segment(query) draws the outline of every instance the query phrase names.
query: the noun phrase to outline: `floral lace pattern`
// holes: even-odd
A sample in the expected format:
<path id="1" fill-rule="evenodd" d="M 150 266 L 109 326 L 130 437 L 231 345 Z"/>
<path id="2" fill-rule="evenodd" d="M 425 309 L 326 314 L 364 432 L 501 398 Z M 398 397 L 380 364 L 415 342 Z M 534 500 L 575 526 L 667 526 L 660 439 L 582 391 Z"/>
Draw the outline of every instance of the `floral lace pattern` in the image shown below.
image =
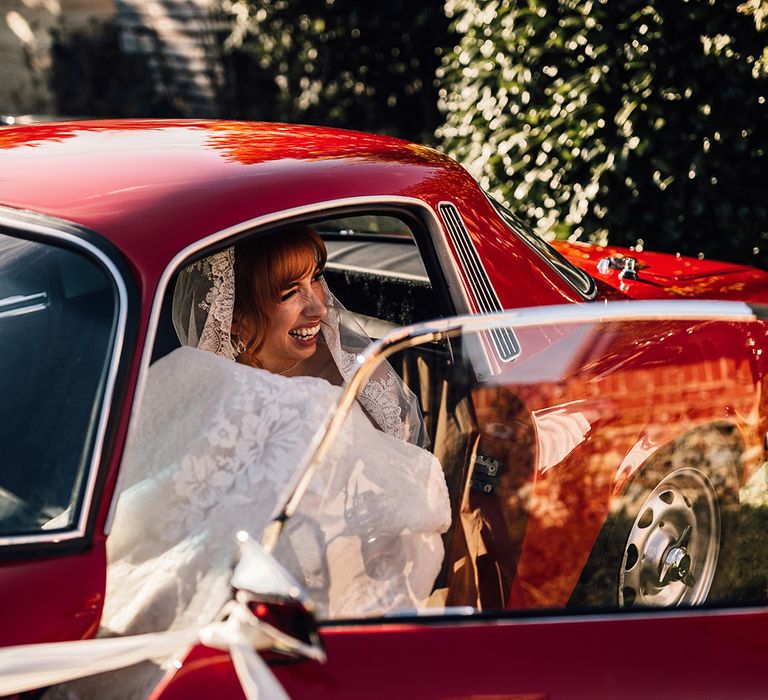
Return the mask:
<path id="1" fill-rule="evenodd" d="M 426 441 L 423 432 L 423 426 L 415 397 L 397 376 L 389 365 L 385 363 L 380 366 L 375 376 L 369 380 L 359 393 L 358 400 L 372 420 L 386 433 L 415 444 L 421 444 Z M 357 355 L 371 341 L 362 330 L 351 330 L 352 320 L 342 322 L 343 309 L 323 281 L 324 289 L 328 303 L 328 317 L 322 328 L 323 337 L 336 364 L 344 380 L 348 380 L 358 367 Z M 345 338 L 341 338 L 342 328 L 345 332 Z"/>
<path id="2" fill-rule="evenodd" d="M 125 461 L 125 479 L 108 544 L 109 564 L 104 623 L 112 632 L 133 633 L 207 622 L 227 598 L 229 570 L 234 556 L 235 533 L 242 528 L 258 538 L 292 485 L 314 432 L 322 430 L 340 392 L 323 380 L 311 378 L 286 379 L 184 347 L 152 365 L 137 427 Z M 440 535 L 449 526 L 450 514 L 446 486 L 439 463 L 427 452 L 377 431 L 358 409 L 350 416 L 335 447 L 311 483 L 295 517 L 288 522 L 276 554 L 313 595 L 320 614 L 332 617 L 363 614 L 423 605 L 439 570 L 443 553 Z"/>
<path id="3" fill-rule="evenodd" d="M 203 259 L 186 267 L 180 274 L 174 298 L 174 324 L 180 337 L 182 344 L 208 351 L 231 360 L 236 359 L 231 340 L 231 328 L 234 310 L 235 285 L 234 280 L 234 248 L 230 247 L 223 251 Z M 188 316 L 188 320 L 185 324 L 179 320 Z"/>
<path id="4" fill-rule="evenodd" d="M 135 428 L 123 461 L 119 499 L 107 545 L 108 567 L 102 634 L 131 634 L 202 626 L 213 619 L 230 596 L 231 567 L 236 554 L 235 533 L 243 528 L 257 539 L 292 485 L 314 432 L 322 429 L 341 392 L 326 381 L 309 377 L 288 379 L 238 364 L 191 348 L 181 348 L 151 365 Z M 346 422 L 333 449 L 312 480 L 298 510 L 286 525 L 275 555 L 309 591 L 320 617 L 356 617 L 424 606 L 444 558 L 441 534 L 450 526 L 450 505 L 441 466 L 430 453 L 376 430 L 358 407 Z M 65 699 L 136 700 L 147 697 L 171 661 L 148 663 L 54 688 L 45 698 Z"/>

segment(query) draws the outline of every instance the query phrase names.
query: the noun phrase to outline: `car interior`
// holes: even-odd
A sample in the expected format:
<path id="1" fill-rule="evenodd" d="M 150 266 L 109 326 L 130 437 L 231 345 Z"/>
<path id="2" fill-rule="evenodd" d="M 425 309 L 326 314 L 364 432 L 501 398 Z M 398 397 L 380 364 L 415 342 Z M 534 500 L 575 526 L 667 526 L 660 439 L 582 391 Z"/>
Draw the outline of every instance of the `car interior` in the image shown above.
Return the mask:
<path id="1" fill-rule="evenodd" d="M 0 355 L 3 359 L 3 371 L 0 375 L 0 394 L 6 398 L 0 405 L 0 441 L 4 447 L 0 472 L 0 535 L 36 533 L 43 527 L 65 527 L 69 519 L 53 521 L 73 504 L 89 461 L 112 335 L 116 305 L 113 290 L 104 273 L 81 255 L 57 247 L 0 235 Z"/>
<path id="2" fill-rule="evenodd" d="M 378 339 L 394 328 L 446 315 L 451 313 L 432 285 L 422 254 L 411 228 L 399 218 L 389 215 L 376 214 L 330 219 L 310 223 L 326 242 L 328 256 L 324 275 L 329 288 L 372 339 Z M 459 523 L 460 499 L 467 478 L 470 455 L 477 443 L 477 430 L 463 372 L 450 372 L 455 359 L 448 342 L 425 344 L 397 354 L 390 360 L 394 368 L 418 398 L 433 452 L 442 464 L 451 498 L 452 522 Z M 172 278 L 164 299 L 152 359 L 157 360 L 180 345 L 172 327 L 171 308 L 175 280 Z M 444 604 L 455 577 L 447 555 L 437 583 L 434 605 Z M 446 555 L 452 552 L 453 527 L 444 537 Z M 456 557 L 465 556 L 458 547 Z"/>
<path id="3" fill-rule="evenodd" d="M 500 389 L 477 397 L 461 358 L 461 344 L 431 342 L 396 353 L 389 361 L 419 400 L 432 451 L 442 464 L 450 497 L 452 526 L 444 536 L 445 558 L 428 605 L 435 607 L 465 605 L 488 609 L 503 609 L 516 565 L 525 517 L 518 512 L 513 523 L 502 505 L 506 494 L 515 492 L 522 480 L 530 477 L 535 451 L 534 431 L 527 412 L 517 399 Z M 419 248 L 414 231 L 400 218 L 385 214 L 371 214 L 309 222 L 325 241 L 328 253 L 324 277 L 331 290 L 373 340 L 397 327 L 452 314 L 431 283 L 423 247 Z M 153 353 L 153 361 L 179 346 L 171 321 L 171 305 L 175 280 L 171 280 L 164 300 Z M 483 473 L 482 463 L 489 459 L 516 466 L 494 477 Z M 493 437 L 502 411 L 504 424 L 519 433 L 517 442 Z M 487 414 L 477 414 L 476 405 L 485 405 Z"/>

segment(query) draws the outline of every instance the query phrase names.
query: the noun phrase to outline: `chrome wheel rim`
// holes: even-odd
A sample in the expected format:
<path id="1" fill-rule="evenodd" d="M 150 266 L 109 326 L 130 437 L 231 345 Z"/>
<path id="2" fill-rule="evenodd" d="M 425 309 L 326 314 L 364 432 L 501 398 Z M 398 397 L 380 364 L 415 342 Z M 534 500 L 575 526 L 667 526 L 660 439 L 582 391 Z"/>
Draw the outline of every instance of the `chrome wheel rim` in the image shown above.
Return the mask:
<path id="1" fill-rule="evenodd" d="M 646 498 L 637 512 L 623 550 L 618 589 L 618 602 L 621 607 L 663 607 L 700 604 L 706 600 L 715 575 L 720 545 L 721 525 L 718 501 L 714 487 L 705 474 L 696 469 L 684 468 L 673 472 L 660 481 Z"/>

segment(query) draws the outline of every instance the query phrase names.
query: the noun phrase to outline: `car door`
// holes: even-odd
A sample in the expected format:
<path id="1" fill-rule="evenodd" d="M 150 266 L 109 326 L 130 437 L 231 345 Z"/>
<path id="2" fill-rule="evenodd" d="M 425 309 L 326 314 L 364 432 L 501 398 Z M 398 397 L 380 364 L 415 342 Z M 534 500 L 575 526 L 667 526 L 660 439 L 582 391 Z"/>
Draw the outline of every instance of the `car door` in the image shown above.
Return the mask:
<path id="1" fill-rule="evenodd" d="M 423 324 L 376 343 L 365 355 L 373 365 L 387 354 L 394 367 L 407 366 L 414 353 L 440 378 L 442 415 L 432 418 L 433 450 L 440 458 L 451 503 L 451 527 L 443 536 L 444 559 L 430 596 L 415 609 L 396 605 L 376 614 L 319 620 L 319 631 L 328 658 L 325 664 L 270 652 L 271 668 L 291 697 L 402 697 L 425 698 L 514 697 L 758 697 L 764 695 L 766 570 L 764 524 L 768 505 L 764 452 L 761 447 L 764 322 L 746 305 L 714 302 L 664 302 L 519 310 L 490 318 L 466 317 Z M 157 690 L 154 698 L 242 696 L 227 653 L 197 646 Z M 521 355 L 506 364 L 496 354 L 493 331 L 511 331 L 520 342 Z M 528 355 L 526 337 L 539 338 L 548 326 L 557 326 L 559 340 Z M 335 440 L 333 423 L 325 439 Z M 406 568 L 415 563 L 394 556 Z"/>
<path id="2" fill-rule="evenodd" d="M 99 497 L 105 476 L 117 413 L 114 400 L 120 371 L 124 371 L 130 348 L 126 346 L 128 292 L 118 255 L 94 236 L 67 224 L 3 209 L 0 215 L 0 391 L 0 442 L 3 446 L 0 473 L 0 594 L 3 622 L 0 628 L 0 645 L 76 639 L 92 635 L 97 628 L 103 602 L 105 569 L 104 537 L 93 526 L 99 514 Z"/>

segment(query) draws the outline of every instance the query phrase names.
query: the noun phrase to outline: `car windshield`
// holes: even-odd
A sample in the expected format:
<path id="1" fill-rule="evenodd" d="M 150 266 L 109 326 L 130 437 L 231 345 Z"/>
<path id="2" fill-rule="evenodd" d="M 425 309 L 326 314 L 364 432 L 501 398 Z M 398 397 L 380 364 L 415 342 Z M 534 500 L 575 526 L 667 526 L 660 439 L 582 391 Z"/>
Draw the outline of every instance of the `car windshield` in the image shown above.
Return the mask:
<path id="1" fill-rule="evenodd" d="M 589 275 L 572 264 L 562 255 L 537 234 L 524 222 L 509 210 L 486 193 L 488 199 L 512 232 L 520 238 L 543 259 L 564 279 L 581 294 L 584 298 L 589 299 L 593 298 L 596 292 L 596 287 L 594 281 Z"/>

